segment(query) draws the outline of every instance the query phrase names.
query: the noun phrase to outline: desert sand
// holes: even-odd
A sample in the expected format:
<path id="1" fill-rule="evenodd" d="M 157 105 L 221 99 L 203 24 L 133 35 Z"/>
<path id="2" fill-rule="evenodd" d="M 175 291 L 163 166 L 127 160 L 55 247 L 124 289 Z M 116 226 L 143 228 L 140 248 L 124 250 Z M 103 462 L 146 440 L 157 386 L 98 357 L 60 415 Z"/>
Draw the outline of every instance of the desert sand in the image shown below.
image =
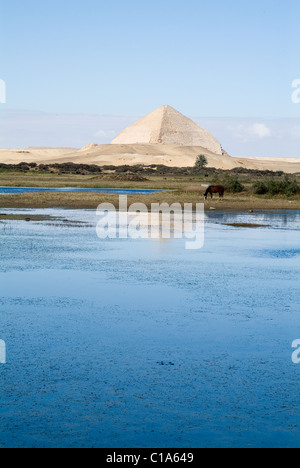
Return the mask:
<path id="1" fill-rule="evenodd" d="M 146 165 L 157 164 L 162 164 L 171 167 L 192 167 L 195 163 L 196 159 L 199 154 L 204 154 L 207 159 L 209 167 L 228 170 L 238 167 L 243 167 L 249 169 L 283 171 L 287 173 L 293 173 L 300 172 L 300 159 L 284 158 L 242 158 L 231 157 L 227 154 L 217 155 L 202 147 L 186 147 L 171 145 L 149 145 L 145 144 L 125 145 L 100 145 L 92 144 L 82 149 L 56 148 L 31 148 L 23 150 L 0 149 L 0 162 L 7 164 L 17 164 L 21 162 L 52 163 L 60 163 L 69 162 L 101 165 L 129 165 L 142 164 Z"/>
<path id="2" fill-rule="evenodd" d="M 70 162 L 83 164 L 110 165 L 116 166 L 141 164 L 146 165 L 160 164 L 172 167 L 192 167 L 195 163 L 197 156 L 201 154 L 206 156 L 209 167 L 214 167 L 218 169 L 230 170 L 236 167 L 243 167 L 248 169 L 282 171 L 289 173 L 300 172 L 300 159 L 284 158 L 257 158 L 231 157 L 223 150 L 221 145 L 213 135 L 188 118 L 169 106 L 163 106 L 126 129 L 109 144 L 103 145 L 92 143 L 80 149 L 70 148 L 38 148 L 32 147 L 24 149 L 0 149 L 0 163 L 17 164 L 21 162 L 49 163 L 61 163 Z"/>

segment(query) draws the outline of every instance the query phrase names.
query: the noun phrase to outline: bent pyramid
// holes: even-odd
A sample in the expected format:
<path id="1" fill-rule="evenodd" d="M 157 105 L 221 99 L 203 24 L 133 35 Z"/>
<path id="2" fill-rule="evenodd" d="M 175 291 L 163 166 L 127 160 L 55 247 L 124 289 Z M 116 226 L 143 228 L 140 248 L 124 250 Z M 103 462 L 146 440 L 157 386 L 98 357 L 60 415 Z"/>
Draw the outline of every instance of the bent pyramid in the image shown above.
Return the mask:
<path id="1" fill-rule="evenodd" d="M 120 133 L 112 142 L 112 144 L 128 145 L 129 144 L 158 144 L 182 146 L 200 146 L 218 155 L 222 155 L 222 149 L 221 145 L 212 134 L 188 118 L 169 106 L 163 106 L 154 111 Z"/>

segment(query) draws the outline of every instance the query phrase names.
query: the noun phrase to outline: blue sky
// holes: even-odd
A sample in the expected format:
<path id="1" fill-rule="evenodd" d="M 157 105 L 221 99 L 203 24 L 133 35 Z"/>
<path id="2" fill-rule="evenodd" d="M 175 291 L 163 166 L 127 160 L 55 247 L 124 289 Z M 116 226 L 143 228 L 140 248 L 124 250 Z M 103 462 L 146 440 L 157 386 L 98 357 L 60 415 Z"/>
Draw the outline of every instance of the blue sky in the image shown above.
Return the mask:
<path id="1" fill-rule="evenodd" d="M 223 119 L 249 119 L 249 125 L 267 125 L 266 119 L 290 119 L 292 135 L 300 134 L 300 104 L 294 104 L 291 98 L 293 81 L 300 78 L 300 30 L 299 26 L 300 0 L 262 0 L 258 1 L 222 0 L 154 0 L 150 1 L 124 0 L 51 0 L 0 0 L 0 36 L 1 44 L 0 79 L 5 80 L 7 88 L 7 103 L 0 105 L 0 114 L 5 117 L 9 111 L 11 126 L 5 130 L 13 133 L 12 111 L 28 111 L 28 115 L 40 112 L 55 115 L 87 115 L 128 117 L 128 122 L 135 116 L 142 116 L 164 104 L 169 104 L 190 117 Z M 266 131 L 256 126 L 258 130 L 258 142 L 266 138 L 275 150 L 275 137 L 268 126 Z M 51 145 L 59 145 L 63 142 L 53 126 Z M 96 141 L 105 142 L 105 130 L 100 129 L 89 137 L 98 134 L 103 136 Z M 107 131 L 110 135 L 120 129 L 116 124 Z M 0 146 L 9 141 L 0 133 Z M 24 142 L 15 135 L 17 147 Z M 297 135 L 294 143 L 299 146 L 300 139 Z M 35 135 L 40 145 L 41 133 Z M 296 147 L 287 155 L 294 155 Z M 50 144 L 48 134 L 45 143 Z"/>

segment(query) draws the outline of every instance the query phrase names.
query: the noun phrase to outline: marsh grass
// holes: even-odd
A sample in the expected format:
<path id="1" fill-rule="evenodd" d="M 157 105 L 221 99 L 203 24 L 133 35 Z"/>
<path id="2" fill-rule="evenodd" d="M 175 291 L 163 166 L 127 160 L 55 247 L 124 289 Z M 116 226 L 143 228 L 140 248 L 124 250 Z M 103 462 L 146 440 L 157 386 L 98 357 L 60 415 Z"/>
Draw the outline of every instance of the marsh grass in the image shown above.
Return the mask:
<path id="1" fill-rule="evenodd" d="M 0 174 L 0 186 L 57 188 L 66 187 L 88 188 L 145 189 L 164 190 L 163 192 L 139 195 L 139 194 L 128 195 L 128 203 L 144 202 L 149 209 L 152 203 L 192 203 L 194 207 L 199 203 L 203 203 L 203 195 L 207 186 L 216 183 L 223 183 L 227 189 L 225 193 L 224 201 L 220 202 L 217 197 L 204 203 L 207 209 L 213 208 L 221 210 L 280 209 L 300 209 L 300 193 L 288 196 L 287 193 L 273 195 L 269 192 L 263 195 L 256 194 L 253 185 L 258 182 L 263 183 L 271 178 L 268 171 L 268 177 L 257 171 L 247 171 L 243 173 L 232 171 L 221 171 L 204 169 L 201 174 L 193 174 L 190 167 L 187 174 L 183 174 L 188 168 L 176 168 L 177 174 L 170 173 L 171 167 L 162 174 L 141 174 L 145 180 L 139 181 L 121 180 L 114 178 L 107 180 L 95 174 L 55 174 L 30 171 L 25 173 L 18 171 L 5 171 Z M 78 209 L 82 208 L 95 209 L 101 202 L 108 202 L 117 207 L 119 202 L 119 194 L 84 192 L 77 193 L 73 192 L 45 192 L 43 193 L 29 193 L 10 195 L 0 195 L 0 207 L 15 208 L 39 208 L 58 207 Z M 278 183 L 283 183 L 287 176 L 281 173 L 276 176 L 272 174 L 272 179 Z M 300 181 L 299 174 L 292 178 L 299 185 Z"/>

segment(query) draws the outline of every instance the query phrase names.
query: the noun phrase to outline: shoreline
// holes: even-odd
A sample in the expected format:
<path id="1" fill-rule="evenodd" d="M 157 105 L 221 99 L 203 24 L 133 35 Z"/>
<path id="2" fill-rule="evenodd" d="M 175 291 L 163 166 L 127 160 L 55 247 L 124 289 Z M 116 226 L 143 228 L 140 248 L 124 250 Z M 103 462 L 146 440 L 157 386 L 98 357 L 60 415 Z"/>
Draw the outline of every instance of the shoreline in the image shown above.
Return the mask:
<path id="1" fill-rule="evenodd" d="M 204 201 L 202 195 L 196 192 L 166 191 L 147 194 L 132 194 L 128 195 L 128 206 L 134 203 L 143 203 L 150 209 L 152 203 L 167 203 L 171 205 L 178 202 L 182 207 L 186 203 L 192 203 L 194 209 L 197 203 L 204 203 L 205 207 L 205 211 L 234 212 L 270 210 L 274 211 L 283 210 L 300 210 L 300 202 L 299 198 L 293 198 L 289 200 L 282 198 L 264 198 L 252 196 L 228 194 L 222 202 L 217 199 Z M 102 203 L 112 203 L 115 207 L 119 207 L 119 195 L 114 193 L 76 192 L 30 192 L 30 193 L 7 195 L 0 195 L 0 209 L 42 209 L 53 208 L 76 209 L 97 209 L 98 205 Z"/>
<path id="2" fill-rule="evenodd" d="M 119 207 L 119 193 L 108 191 L 112 189 L 120 191 L 133 190 L 131 193 L 127 194 L 129 206 L 134 203 L 143 203 L 150 209 L 152 203 L 166 203 L 170 205 L 178 202 L 182 206 L 187 203 L 192 204 L 195 210 L 197 203 L 204 203 L 204 193 L 209 184 L 221 183 L 225 185 L 232 180 L 242 184 L 243 190 L 238 193 L 233 193 L 226 189 L 223 201 L 219 201 L 218 195 L 205 201 L 205 211 L 237 212 L 261 210 L 300 210 L 300 194 L 288 197 L 287 195 L 255 195 L 253 189 L 253 184 L 258 181 L 262 182 L 269 179 L 267 178 L 244 174 L 231 179 L 227 176 L 205 173 L 198 175 L 181 175 L 171 174 L 149 175 L 145 178 L 136 177 L 139 180 L 127 180 L 127 176 L 118 174 L 121 180 L 115 178 L 110 174 L 100 176 L 76 174 L 63 174 L 11 172 L 0 172 L 0 187 L 7 187 L 41 189 L 42 191 L 37 191 L 14 194 L 10 193 L 0 194 L 0 208 L 24 208 L 29 209 L 54 208 L 79 209 L 96 209 L 100 203 L 112 203 L 115 207 Z M 89 190 L 84 192 L 78 191 L 68 191 L 72 188 Z M 61 189 L 64 191 L 46 191 L 53 188 Z M 284 180 L 281 176 L 274 181 Z M 105 191 L 96 192 L 92 191 L 96 189 Z"/>

